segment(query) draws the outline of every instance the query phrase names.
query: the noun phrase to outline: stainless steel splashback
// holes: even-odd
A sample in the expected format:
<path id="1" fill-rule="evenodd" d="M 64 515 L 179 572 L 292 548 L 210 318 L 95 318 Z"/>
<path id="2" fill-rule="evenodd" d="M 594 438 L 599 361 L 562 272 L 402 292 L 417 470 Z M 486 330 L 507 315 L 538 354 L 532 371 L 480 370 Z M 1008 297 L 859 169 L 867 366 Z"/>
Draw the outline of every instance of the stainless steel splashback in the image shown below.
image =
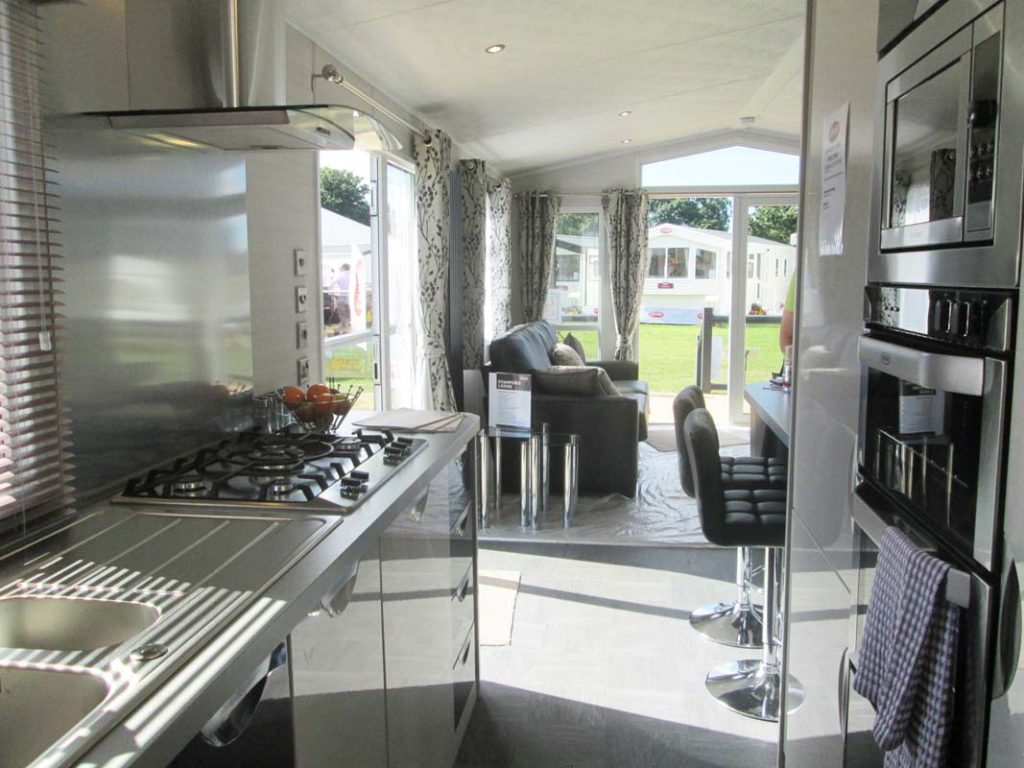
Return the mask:
<path id="1" fill-rule="evenodd" d="M 131 135 L 102 129 L 101 122 L 78 119 L 51 124 L 60 173 L 63 241 L 65 246 L 66 390 L 73 424 L 76 484 L 81 498 L 108 493 L 126 477 L 249 423 L 252 388 L 252 363 L 244 158 L 237 155 L 173 151 Z"/>

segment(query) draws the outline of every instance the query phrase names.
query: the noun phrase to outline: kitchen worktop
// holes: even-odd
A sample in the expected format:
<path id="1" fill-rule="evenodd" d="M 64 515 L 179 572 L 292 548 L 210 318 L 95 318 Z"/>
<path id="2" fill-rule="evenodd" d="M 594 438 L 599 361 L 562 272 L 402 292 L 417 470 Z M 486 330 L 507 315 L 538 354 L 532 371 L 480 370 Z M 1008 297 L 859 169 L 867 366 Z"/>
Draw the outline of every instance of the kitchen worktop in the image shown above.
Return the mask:
<path id="1" fill-rule="evenodd" d="M 0 665 L 47 666 L 102 677 L 110 687 L 103 704 L 43 756 L 39 765 L 127 766 L 143 760 L 146 765 L 168 763 L 320 600 L 336 591 L 372 541 L 427 490 L 430 479 L 464 448 L 479 427 L 477 418 L 468 414 L 453 433 L 432 435 L 429 446 L 408 460 L 398 477 L 382 486 L 350 515 L 330 515 L 321 510 L 209 509 L 102 503 L 87 508 L 70 524 L 7 555 L 0 563 L 0 597 L 77 597 L 145 604 L 161 612 L 158 620 L 119 645 L 87 651 L 29 651 L 0 648 Z M 131 652 L 144 644 L 166 645 L 166 654 L 151 661 L 136 660 Z"/>

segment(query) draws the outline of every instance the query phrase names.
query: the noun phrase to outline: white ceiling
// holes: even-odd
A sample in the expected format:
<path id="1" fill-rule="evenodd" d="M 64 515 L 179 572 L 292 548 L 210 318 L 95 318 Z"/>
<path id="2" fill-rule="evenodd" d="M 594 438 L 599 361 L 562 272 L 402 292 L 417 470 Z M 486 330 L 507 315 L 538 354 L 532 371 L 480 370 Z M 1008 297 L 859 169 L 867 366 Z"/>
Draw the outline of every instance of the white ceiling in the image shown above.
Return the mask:
<path id="1" fill-rule="evenodd" d="M 756 116 L 756 129 L 798 136 L 801 114 L 804 0 L 326 0 L 287 0 L 289 20 L 378 88 L 430 124 L 445 129 L 469 156 L 482 158 L 511 174 L 607 152 L 629 151 L 682 138 L 740 127 L 740 116 Z M 485 45 L 506 43 L 505 53 L 485 55 Z M 629 117 L 617 117 L 622 110 L 631 110 Z"/>

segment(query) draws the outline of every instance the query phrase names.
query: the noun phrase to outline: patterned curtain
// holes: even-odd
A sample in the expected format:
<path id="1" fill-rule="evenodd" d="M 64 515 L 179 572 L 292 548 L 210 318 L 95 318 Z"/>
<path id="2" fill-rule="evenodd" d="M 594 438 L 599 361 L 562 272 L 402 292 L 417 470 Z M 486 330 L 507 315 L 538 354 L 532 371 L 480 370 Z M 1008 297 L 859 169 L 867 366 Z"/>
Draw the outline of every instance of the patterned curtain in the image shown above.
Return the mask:
<path id="1" fill-rule="evenodd" d="M 447 362 L 445 339 L 445 315 L 450 252 L 449 237 L 450 215 L 450 171 L 451 139 L 440 131 L 434 131 L 424 140 L 417 138 L 414 144 L 414 154 L 416 167 L 416 188 L 418 239 L 418 254 L 421 328 L 423 332 L 427 382 L 427 408 L 454 411 L 455 401 L 451 377 Z"/>
<path id="2" fill-rule="evenodd" d="M 521 292 L 524 322 L 541 320 L 553 269 L 555 245 L 555 221 L 560 208 L 561 198 L 552 192 L 529 192 L 516 196 L 518 216 L 518 236 L 521 276 L 522 277 Z"/>
<path id="3" fill-rule="evenodd" d="M 510 307 L 511 291 L 511 183 L 507 178 L 497 182 L 491 182 L 488 190 L 490 225 L 489 257 L 490 263 L 490 284 L 493 321 L 493 326 L 489 331 L 492 339 L 511 328 L 511 311 Z"/>
<path id="4" fill-rule="evenodd" d="M 483 363 L 484 333 L 484 308 L 487 291 L 486 272 L 487 181 L 485 163 L 479 160 L 464 160 L 459 162 L 458 171 L 461 189 L 460 202 L 462 260 L 463 352 L 463 369 L 479 369 Z"/>
<path id="5" fill-rule="evenodd" d="M 615 360 L 629 360 L 633 358 L 633 342 L 637 329 L 645 277 L 649 267 L 648 238 L 648 197 L 640 190 L 610 190 L 602 196 L 602 207 L 608 246 L 614 317 L 617 334 Z"/>

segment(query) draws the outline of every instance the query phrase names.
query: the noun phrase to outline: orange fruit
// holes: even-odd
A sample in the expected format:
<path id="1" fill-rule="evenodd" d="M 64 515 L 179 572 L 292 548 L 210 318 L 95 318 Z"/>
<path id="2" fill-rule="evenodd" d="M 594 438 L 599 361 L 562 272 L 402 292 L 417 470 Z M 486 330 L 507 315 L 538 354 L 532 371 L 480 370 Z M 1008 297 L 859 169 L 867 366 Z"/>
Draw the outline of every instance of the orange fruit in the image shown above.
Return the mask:
<path id="1" fill-rule="evenodd" d="M 306 399 L 310 401 L 315 402 L 318 396 L 325 393 L 330 394 L 330 388 L 323 384 L 314 384 L 309 386 L 306 392 Z"/>
<path id="2" fill-rule="evenodd" d="M 336 397 L 329 392 L 320 392 L 311 398 L 314 404 L 314 409 L 317 414 L 324 414 L 328 415 L 333 413 L 334 398 Z"/>
<path id="3" fill-rule="evenodd" d="M 282 398 L 286 406 L 293 411 L 302 403 L 306 401 L 306 396 L 302 389 L 290 386 L 285 388 L 282 393 Z"/>

